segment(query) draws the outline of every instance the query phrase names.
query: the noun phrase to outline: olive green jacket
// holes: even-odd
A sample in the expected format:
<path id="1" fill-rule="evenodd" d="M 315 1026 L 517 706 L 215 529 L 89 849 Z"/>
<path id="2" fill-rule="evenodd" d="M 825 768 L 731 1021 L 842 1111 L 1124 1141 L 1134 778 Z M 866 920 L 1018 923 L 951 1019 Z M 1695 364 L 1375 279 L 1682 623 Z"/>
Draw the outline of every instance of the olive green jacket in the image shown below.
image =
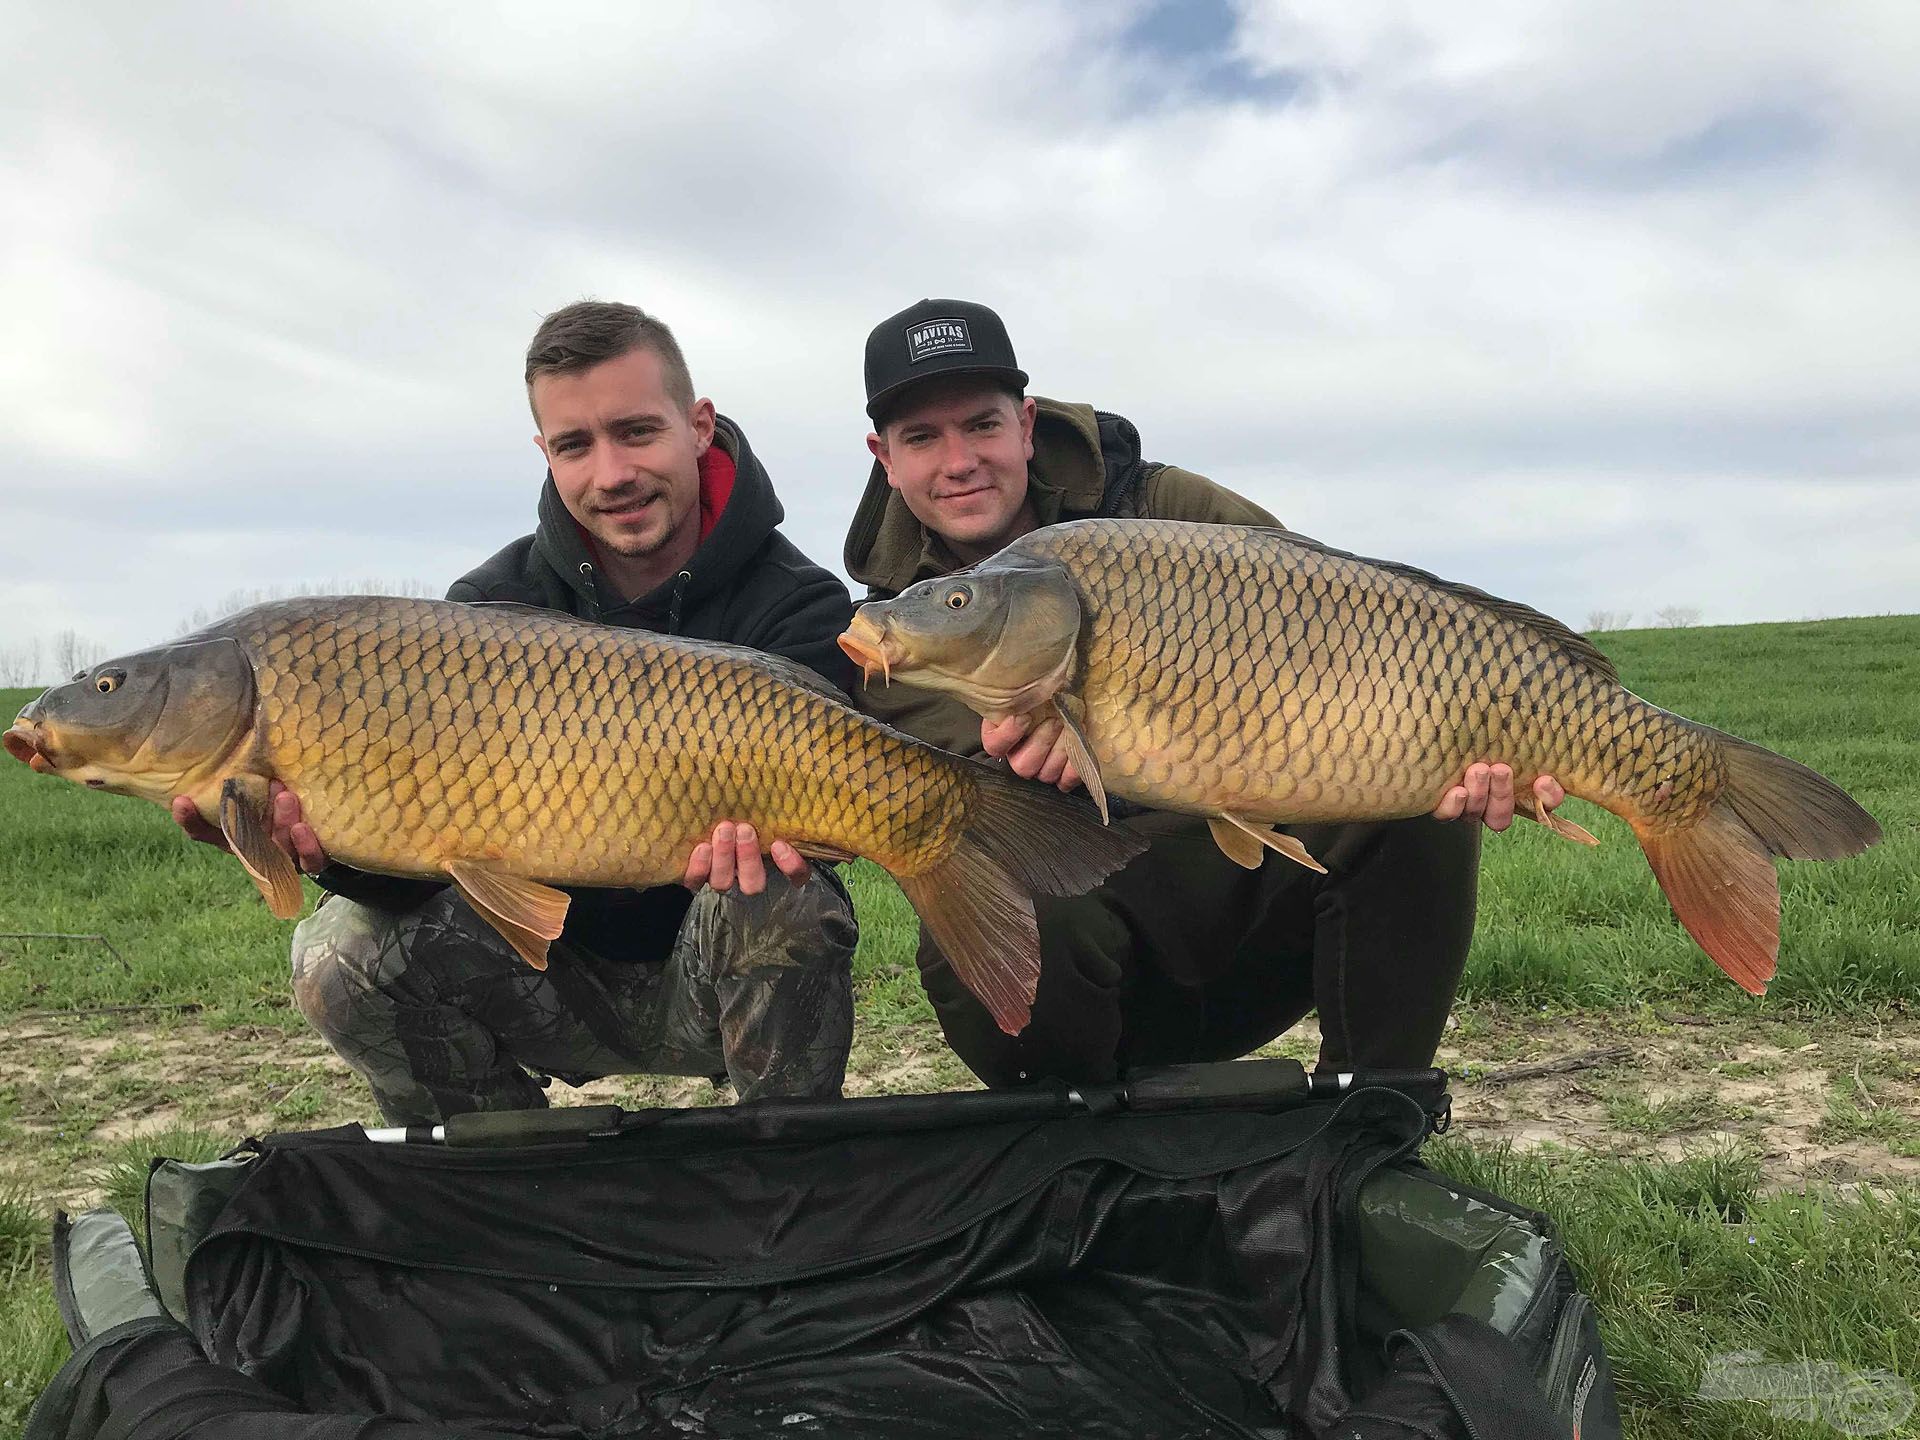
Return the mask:
<path id="1" fill-rule="evenodd" d="M 1128 420 L 1090 407 L 1036 397 L 1034 455 L 1029 464 L 1030 495 L 1041 526 L 1102 515 L 1277 527 L 1279 522 L 1262 508 L 1195 472 L 1142 460 L 1138 433 Z M 876 461 L 849 531 L 844 553 L 847 573 L 867 588 L 867 599 L 889 599 L 910 585 L 963 567 L 943 542 L 915 518 Z M 980 718 L 955 699 L 905 685 L 884 686 L 857 687 L 854 700 L 872 715 L 912 735 L 963 755 L 980 753 Z"/>

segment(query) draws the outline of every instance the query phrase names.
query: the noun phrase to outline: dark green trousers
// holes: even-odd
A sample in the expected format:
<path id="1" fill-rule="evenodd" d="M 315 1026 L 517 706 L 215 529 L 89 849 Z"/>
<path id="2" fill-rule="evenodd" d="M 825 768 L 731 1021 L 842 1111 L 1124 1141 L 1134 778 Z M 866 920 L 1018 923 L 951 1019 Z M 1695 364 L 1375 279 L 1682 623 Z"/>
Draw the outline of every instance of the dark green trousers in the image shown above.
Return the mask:
<path id="1" fill-rule="evenodd" d="M 924 983 L 952 1049 L 990 1086 L 1009 1086 L 1051 1079 L 1106 1081 L 1128 1066 L 1229 1059 L 1259 1048 L 1317 1009 L 1322 1031 L 1321 1068 L 1419 1068 L 1431 1064 L 1461 975 L 1474 927 L 1481 825 L 1419 818 L 1378 824 L 1288 827 L 1331 872 L 1324 877 L 1273 854 L 1256 872 L 1237 867 L 1218 850 L 1204 821 L 1152 811 L 1121 823 L 1150 836 L 1150 848 L 1098 889 L 1084 896 L 1037 901 L 1043 963 L 1032 1020 L 1021 1036 L 1007 1037 L 958 980 L 923 930 L 918 959 Z"/>

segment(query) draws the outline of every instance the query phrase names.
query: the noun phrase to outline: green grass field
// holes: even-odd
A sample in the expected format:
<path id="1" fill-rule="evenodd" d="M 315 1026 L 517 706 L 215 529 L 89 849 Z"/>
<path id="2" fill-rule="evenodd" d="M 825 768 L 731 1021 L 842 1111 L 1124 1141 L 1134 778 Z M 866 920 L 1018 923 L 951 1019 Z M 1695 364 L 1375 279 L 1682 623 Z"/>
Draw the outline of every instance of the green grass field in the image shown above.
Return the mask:
<path id="1" fill-rule="evenodd" d="M 1569 1100 L 1608 1117 L 1613 1148 L 1507 1151 L 1464 1124 L 1431 1152 L 1444 1168 L 1550 1211 L 1562 1225 L 1581 1276 L 1600 1304 L 1633 1435 L 1653 1437 L 1819 1436 L 1835 1432 L 1746 1405 L 1692 1399 L 1708 1356 L 1737 1349 L 1895 1372 L 1920 1385 L 1920 1194 L 1899 1162 L 1920 1155 L 1920 1064 L 1886 1037 L 1911 1037 L 1920 972 L 1920 841 L 1920 616 L 1602 635 L 1629 685 L 1650 700 L 1792 755 L 1838 780 L 1882 822 L 1887 840 L 1864 857 L 1835 865 L 1784 865 L 1781 975 L 1764 1000 L 1746 998 L 1697 950 L 1672 917 L 1625 825 L 1574 801 L 1565 812 L 1603 838 L 1599 851 L 1564 843 L 1527 824 L 1488 842 L 1479 928 L 1463 991 L 1459 1044 L 1500 1061 L 1530 1058 L 1575 1032 L 1688 1057 L 1678 1084 L 1630 1090 L 1610 1071 Z M 0 1038 L 17 1062 L 0 1072 L 0 1436 L 11 1435 L 65 1351 L 50 1297 L 43 1246 L 49 1200 L 85 1186 L 132 1204 L 148 1153 L 208 1153 L 232 1140 L 233 1111 L 192 1101 L 203 1075 L 178 1074 L 164 1094 L 125 1068 L 164 1042 L 262 1054 L 236 1082 L 272 1099 L 244 1110 L 290 1126 L 356 1112 L 352 1083 L 298 1060 L 306 1028 L 286 998 L 287 925 L 273 920 L 230 858 L 184 841 L 156 806 L 92 794 L 0 764 L 0 931 L 103 935 L 110 941 L 0 937 Z M 853 1073 L 872 1088 L 965 1082 L 939 1044 L 912 968 L 913 918 L 889 880 L 864 863 L 852 873 L 864 931 L 857 963 L 861 1035 Z M 1781 1185 L 1768 1177 L 1781 1141 L 1743 1138 L 1767 1120 L 1769 1083 L 1818 1059 L 1826 1082 L 1805 1135 L 1860 1156 L 1847 1190 Z M 193 1126 L 115 1138 L 111 1117 L 140 1105 Z M 1708 1140 L 1725 1130 L 1728 1149 L 1672 1160 L 1662 1147 L 1678 1135 Z M 1462 1100 L 1491 1099 L 1467 1066 Z M 7 716 L 31 692 L 0 692 Z"/>

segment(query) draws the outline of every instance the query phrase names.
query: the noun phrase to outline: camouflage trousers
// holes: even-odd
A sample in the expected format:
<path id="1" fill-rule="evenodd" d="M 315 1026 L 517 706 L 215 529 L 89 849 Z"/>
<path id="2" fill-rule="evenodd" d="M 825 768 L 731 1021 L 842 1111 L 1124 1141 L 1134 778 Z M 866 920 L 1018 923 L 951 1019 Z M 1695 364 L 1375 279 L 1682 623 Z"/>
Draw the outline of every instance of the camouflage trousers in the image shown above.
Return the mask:
<path id="1" fill-rule="evenodd" d="M 851 959 L 858 932 L 847 890 L 831 870 L 816 866 L 811 881 L 797 888 L 775 875 L 761 896 L 703 890 L 695 897 L 665 962 L 612 961 L 561 940 L 553 946 L 547 971 L 534 972 L 450 886 L 413 910 L 394 915 L 333 896 L 296 929 L 292 950 L 293 994 L 302 1012 L 348 1064 L 367 1080 L 389 1125 L 422 1124 L 467 1111 L 541 1107 L 547 1100 L 529 1070 L 575 1083 L 614 1074 L 694 1075 L 730 1078 L 740 1099 L 788 1095 L 836 1096 L 843 1083 L 852 1030 Z"/>

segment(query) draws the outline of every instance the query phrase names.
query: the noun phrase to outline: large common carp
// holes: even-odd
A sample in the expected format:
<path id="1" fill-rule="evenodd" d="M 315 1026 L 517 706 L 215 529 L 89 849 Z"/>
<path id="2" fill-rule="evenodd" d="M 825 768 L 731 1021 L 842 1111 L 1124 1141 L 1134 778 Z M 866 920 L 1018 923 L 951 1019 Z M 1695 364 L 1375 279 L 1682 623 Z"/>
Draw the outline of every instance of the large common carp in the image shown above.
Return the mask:
<path id="1" fill-rule="evenodd" d="M 985 717 L 1043 714 L 1061 720 L 1075 766 L 1104 811 L 1106 790 L 1150 806 L 1208 817 L 1223 851 L 1251 868 L 1266 847 L 1317 864 L 1273 823 L 1375 820 L 1428 814 L 1472 761 L 1508 762 L 1523 798 L 1541 773 L 1629 822 L 1680 921 L 1715 962 L 1748 991 L 1759 994 L 1777 967 L 1779 896 L 1772 856 L 1829 859 L 1855 854 L 1880 838 L 1879 825 L 1843 791 L 1809 768 L 1733 736 L 1655 707 L 1624 689 L 1611 662 L 1587 640 L 1544 614 L 1403 565 L 1359 558 L 1283 530 L 1140 520 L 1088 520 L 1039 529 L 968 569 L 862 607 L 840 643 L 866 670 L 953 694 Z M 1556 815 L 1537 815 L 1558 833 L 1595 844 L 1585 831 Z"/>
<path id="2" fill-rule="evenodd" d="M 803 666 L 749 650 L 591 624 L 549 611 L 352 596 L 277 602 L 250 609 L 176 643 L 98 665 L 30 703 L 3 740 L 16 759 L 91 787 L 168 802 L 183 794 L 224 834 L 278 917 L 296 916 L 303 900 L 293 862 L 270 840 L 269 781 L 285 782 L 331 857 L 365 870 L 447 879 L 532 964 L 543 969 L 548 942 L 560 935 L 569 898 L 553 885 L 650 887 L 679 880 L 690 854 L 722 818 L 743 821 L 817 859 L 872 858 L 893 875 L 962 978 L 1011 1034 L 1025 1025 L 1040 965 L 1031 893 L 1081 893 L 1137 853 L 1141 842 L 1104 829 L 1086 807 L 980 762 L 961 760 L 864 717 Z"/>

